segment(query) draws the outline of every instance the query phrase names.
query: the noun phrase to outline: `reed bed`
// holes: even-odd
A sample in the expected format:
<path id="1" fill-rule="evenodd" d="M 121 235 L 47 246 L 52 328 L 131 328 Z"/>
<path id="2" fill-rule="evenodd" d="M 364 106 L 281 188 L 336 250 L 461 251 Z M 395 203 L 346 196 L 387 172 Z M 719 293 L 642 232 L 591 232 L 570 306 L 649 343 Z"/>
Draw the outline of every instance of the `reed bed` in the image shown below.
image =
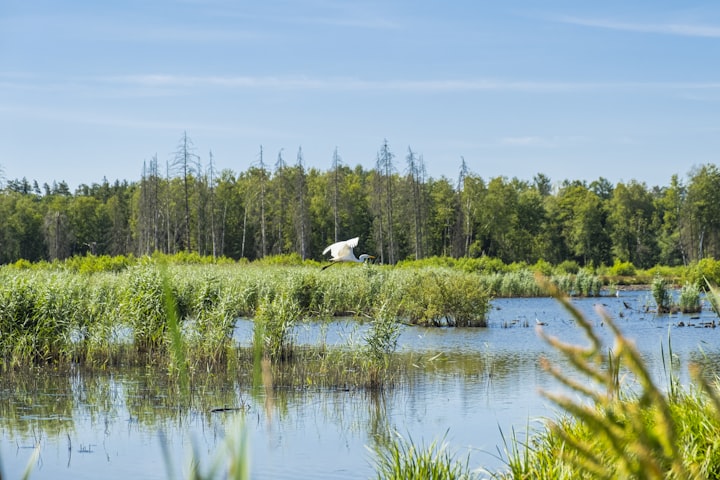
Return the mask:
<path id="1" fill-rule="evenodd" d="M 350 315 L 362 320 L 384 319 L 384 328 L 396 323 L 427 326 L 483 327 L 487 325 L 486 316 L 490 299 L 496 296 L 537 296 L 542 294 L 529 269 L 486 274 L 449 267 L 396 268 L 370 265 L 339 265 L 325 271 L 314 265 L 275 265 L 222 262 L 218 263 L 169 263 L 166 258 L 116 259 L 100 257 L 89 260 L 39 266 L 8 266 L 0 268 L 0 359 L 5 369 L 24 365 L 73 362 L 102 367 L 123 364 L 172 364 L 172 341 L 177 332 L 168 327 L 172 312 L 182 335 L 183 355 L 191 371 L 228 367 L 238 358 L 232 336 L 237 318 L 249 317 L 257 320 L 264 354 L 274 361 L 286 360 L 293 354 L 292 327 L 306 321 Z M 551 282 L 571 295 L 598 295 L 600 286 L 599 278 L 582 272 L 552 277 Z M 393 332 L 385 328 L 385 332 L 375 331 L 376 340 Z"/>
<path id="2" fill-rule="evenodd" d="M 238 317 L 253 317 L 265 330 L 261 337 L 270 358 L 285 359 L 292 351 L 290 332 L 294 324 L 346 314 L 367 320 L 380 316 L 405 323 L 427 325 L 484 326 L 490 295 L 482 278 L 471 273 L 452 271 L 395 269 L 370 266 L 339 266 L 327 271 L 307 266 L 255 266 L 239 264 L 203 265 L 164 265 L 149 259 L 116 272 L 84 273 L 70 270 L 1 268 L 0 277 L 0 352 L 5 368 L 31 364 L 75 362 L 100 366 L 133 363 L 162 363 L 170 353 L 171 333 L 168 322 L 172 310 L 177 316 L 191 368 L 211 368 L 227 364 L 235 346 L 231 336 Z"/>

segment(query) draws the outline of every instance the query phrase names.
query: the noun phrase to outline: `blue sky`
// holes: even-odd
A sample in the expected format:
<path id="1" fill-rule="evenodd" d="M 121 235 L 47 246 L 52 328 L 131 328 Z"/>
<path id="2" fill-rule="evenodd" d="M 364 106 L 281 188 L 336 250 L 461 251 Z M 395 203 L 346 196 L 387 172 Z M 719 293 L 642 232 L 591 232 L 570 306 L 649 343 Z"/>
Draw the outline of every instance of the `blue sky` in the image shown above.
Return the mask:
<path id="1" fill-rule="evenodd" d="M 555 181 L 608 179 L 612 182 L 638 180 L 650 186 L 667 186 L 673 173 L 686 180 L 693 166 L 720 161 L 720 2 L 619 1 L 366 1 L 294 0 L 290 1 L 172 0 L 3 0 L 0 4 L 0 161 L 5 179 L 23 178 L 45 182 L 65 180 L 72 187 L 114 179 L 139 180 L 144 162 L 156 155 L 161 165 L 171 159 L 185 130 L 205 165 L 211 150 L 216 168 L 239 172 L 258 164 L 261 144 L 266 165 L 274 166 L 279 154 L 292 165 L 301 146 L 306 166 L 329 170 L 335 147 L 345 165 L 372 168 L 385 138 L 394 154 L 397 169 L 404 172 L 408 147 L 423 157 L 429 176 L 456 179 L 462 156 L 471 171 L 487 179 L 500 176 L 530 180 L 539 172 Z"/>

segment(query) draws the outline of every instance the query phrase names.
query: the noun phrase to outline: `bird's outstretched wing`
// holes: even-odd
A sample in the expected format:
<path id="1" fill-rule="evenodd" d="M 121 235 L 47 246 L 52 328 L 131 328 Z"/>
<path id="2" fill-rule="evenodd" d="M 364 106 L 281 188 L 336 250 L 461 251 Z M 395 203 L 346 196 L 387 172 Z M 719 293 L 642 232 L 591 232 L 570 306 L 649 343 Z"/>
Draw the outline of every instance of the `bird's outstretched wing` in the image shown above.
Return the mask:
<path id="1" fill-rule="evenodd" d="M 330 251 L 332 259 L 339 259 L 347 257 L 350 254 L 352 254 L 352 249 L 357 246 L 360 237 L 356 237 L 351 239 L 344 241 L 334 243 L 329 246 L 323 251 L 323 256 Z"/>

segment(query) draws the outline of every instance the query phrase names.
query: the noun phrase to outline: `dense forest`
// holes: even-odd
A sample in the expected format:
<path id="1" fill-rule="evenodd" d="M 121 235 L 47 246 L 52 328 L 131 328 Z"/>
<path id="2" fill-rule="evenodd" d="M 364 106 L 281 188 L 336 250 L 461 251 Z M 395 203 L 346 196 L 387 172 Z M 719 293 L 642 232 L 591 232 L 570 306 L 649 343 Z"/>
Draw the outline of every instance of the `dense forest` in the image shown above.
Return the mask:
<path id="1" fill-rule="evenodd" d="M 144 163 L 140 180 L 81 185 L 72 193 L 65 182 L 41 185 L 26 179 L 5 180 L 0 197 L 0 263 L 62 259 L 75 255 L 143 255 L 158 251 L 168 253 L 187 252 L 253 260 L 269 255 L 296 254 L 302 258 L 320 259 L 323 248 L 331 242 L 359 235 L 362 240 L 358 250 L 376 255 L 381 263 L 393 264 L 401 260 L 436 256 L 471 257 L 488 256 L 511 262 L 534 263 L 541 259 L 556 265 L 569 259 L 585 266 L 630 262 L 640 268 L 681 265 L 720 254 L 720 170 L 713 163 L 693 168 L 686 182 L 673 175 L 666 187 L 649 186 L 635 180 L 614 185 L 602 177 L 594 181 L 563 180 L 556 183 L 540 172 L 529 180 L 501 177 L 485 179 L 459 158 L 458 181 L 427 177 L 423 156 L 408 148 L 404 155 L 395 155 L 385 140 L 378 151 L 375 166 L 369 170 L 344 164 L 336 149 L 326 171 L 305 167 L 301 147 L 292 162 L 287 162 L 281 152 L 269 162 L 261 148 L 253 166 L 240 174 L 229 170 L 216 171 L 212 153 L 204 160 L 196 152 L 191 139 L 184 133 L 172 158 L 162 163 L 155 157 Z"/>

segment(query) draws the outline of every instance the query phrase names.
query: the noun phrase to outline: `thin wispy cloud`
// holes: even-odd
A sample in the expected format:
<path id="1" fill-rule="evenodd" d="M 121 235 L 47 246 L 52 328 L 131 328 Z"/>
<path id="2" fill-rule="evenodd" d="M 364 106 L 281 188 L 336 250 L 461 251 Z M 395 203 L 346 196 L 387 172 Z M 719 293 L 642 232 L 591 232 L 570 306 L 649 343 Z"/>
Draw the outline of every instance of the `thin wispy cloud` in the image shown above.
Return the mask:
<path id="1" fill-rule="evenodd" d="M 205 16 L 213 18 L 257 25 L 271 26 L 276 24 L 283 25 L 301 25 L 347 28 L 366 30 L 394 30 L 403 28 L 403 24 L 398 18 L 394 18 L 384 9 L 360 1 L 346 2 L 315 0 L 306 1 L 292 1 L 280 6 L 267 2 L 264 8 L 254 8 L 247 5 L 233 2 L 185 2 L 195 8 Z M 399 18 L 405 19 L 407 15 Z"/>
<path id="2" fill-rule="evenodd" d="M 553 148 L 557 147 L 577 145 L 586 141 L 586 137 L 574 136 L 534 136 L 513 136 L 501 138 L 499 141 L 500 145 L 504 146 L 544 148 Z"/>
<path id="3" fill-rule="evenodd" d="M 232 27 L 205 26 L 200 22 L 190 25 L 165 19 L 161 21 L 150 17 L 127 13 L 114 17 L 88 13 L 81 14 L 48 13 L 40 15 L 30 15 L 0 18 L 0 30 L 18 35 L 43 29 L 44 35 L 63 41 L 71 39 L 87 41 L 107 41 L 137 43 L 151 42 L 156 43 L 180 43 L 187 44 L 260 41 L 270 37 L 269 33 L 260 28 L 236 25 Z"/>
<path id="4" fill-rule="evenodd" d="M 536 136 L 523 136 L 519 137 L 507 137 L 500 139 L 500 144 L 508 146 L 520 146 L 527 147 L 534 146 L 532 147 L 543 146 L 550 146 L 550 142 L 546 139 Z"/>
<path id="5" fill-rule="evenodd" d="M 0 113 L 17 118 L 25 118 L 40 121 L 61 122 L 65 125 L 71 124 L 127 129 L 165 131 L 174 132 L 189 130 L 196 132 L 208 132 L 256 137 L 260 136 L 271 137 L 287 137 L 288 133 L 251 126 L 220 123 L 208 123 L 200 121 L 188 121 L 164 119 L 160 118 L 154 120 L 145 118 L 134 117 L 122 114 L 102 113 L 92 110 L 86 110 L 63 108 L 15 106 L 0 105 Z"/>
<path id="6" fill-rule="evenodd" d="M 312 25 L 319 25 L 346 28 L 355 28 L 373 30 L 393 30 L 401 28 L 400 23 L 385 18 L 375 17 L 368 18 L 366 17 L 327 17 L 317 16 L 315 17 L 288 17 L 284 20 L 289 23 Z"/>
<path id="7" fill-rule="evenodd" d="M 699 37 L 720 38 L 720 26 L 672 23 L 641 23 L 625 22 L 607 19 L 567 16 L 562 16 L 555 19 L 560 22 L 575 25 L 622 31 L 682 36 Z"/>
<path id="8" fill-rule="evenodd" d="M 186 89 L 220 88 L 232 90 L 248 90 L 257 89 L 280 90 L 390 91 L 426 93 L 443 93 L 483 91 L 506 91 L 552 93 L 611 90 L 720 90 L 720 82 L 579 82 L 531 81 L 476 79 L 457 80 L 453 79 L 399 79 L 373 80 L 351 77 L 319 77 L 299 75 L 259 76 L 210 75 L 204 76 L 161 74 L 137 74 L 133 75 L 103 76 L 68 79 L 66 84 L 90 87 L 111 86 L 117 88 L 128 87 L 148 89 L 175 89 L 179 91 Z M 12 82 L 12 78 L 5 81 Z"/>

